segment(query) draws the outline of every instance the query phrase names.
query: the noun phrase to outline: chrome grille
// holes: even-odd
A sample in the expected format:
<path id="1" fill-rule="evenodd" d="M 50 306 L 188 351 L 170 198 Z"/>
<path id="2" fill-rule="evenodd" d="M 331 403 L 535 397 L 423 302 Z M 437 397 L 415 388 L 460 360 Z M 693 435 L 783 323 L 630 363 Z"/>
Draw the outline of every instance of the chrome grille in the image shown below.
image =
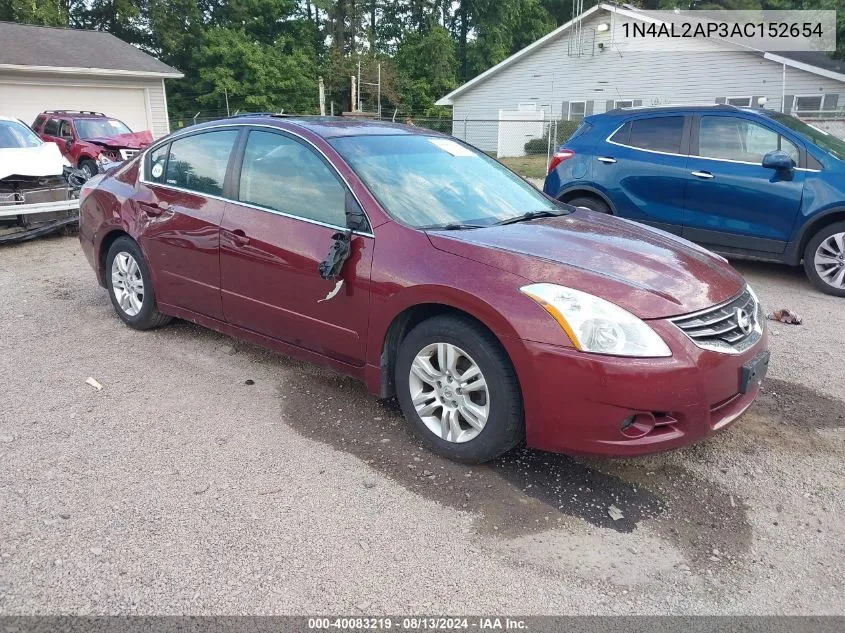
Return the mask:
<path id="1" fill-rule="evenodd" d="M 751 290 L 747 287 L 740 295 L 727 302 L 700 312 L 671 319 L 697 346 L 709 350 L 730 353 L 741 353 L 755 344 L 762 337 L 763 325 L 763 317 L 759 303 Z"/>

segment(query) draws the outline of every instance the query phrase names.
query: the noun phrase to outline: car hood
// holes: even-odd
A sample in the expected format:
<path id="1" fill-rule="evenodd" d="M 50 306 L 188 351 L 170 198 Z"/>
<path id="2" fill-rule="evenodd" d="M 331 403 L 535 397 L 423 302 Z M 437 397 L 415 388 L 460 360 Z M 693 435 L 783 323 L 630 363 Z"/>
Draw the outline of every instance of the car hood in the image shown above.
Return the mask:
<path id="1" fill-rule="evenodd" d="M 517 274 L 530 281 L 556 283 L 600 296 L 615 303 L 641 318 L 663 318 L 698 311 L 728 300 L 740 293 L 745 284 L 743 278 L 723 259 L 683 239 L 662 231 L 614 217 L 579 209 L 569 215 L 502 226 L 456 231 L 429 231 L 429 239 L 435 248 Z"/>
<path id="2" fill-rule="evenodd" d="M 152 143 L 153 139 L 151 132 L 147 131 L 142 132 L 123 134 L 105 137 L 96 137 L 84 139 L 87 142 L 112 148 L 139 149 L 145 148 Z"/>
<path id="3" fill-rule="evenodd" d="M 51 142 L 46 142 L 35 147 L 23 148 L 0 148 L 0 179 L 4 179 L 12 175 L 32 177 L 38 177 L 62 175 L 64 167 L 67 163 L 56 144 Z"/>

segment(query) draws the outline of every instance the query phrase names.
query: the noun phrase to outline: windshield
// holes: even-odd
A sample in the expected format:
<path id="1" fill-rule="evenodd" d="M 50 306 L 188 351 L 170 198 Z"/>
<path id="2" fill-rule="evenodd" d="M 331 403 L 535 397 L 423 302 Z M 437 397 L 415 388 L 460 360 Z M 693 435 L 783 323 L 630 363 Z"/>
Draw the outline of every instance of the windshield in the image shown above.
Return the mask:
<path id="1" fill-rule="evenodd" d="M 806 123 L 792 116 L 779 113 L 771 113 L 772 118 L 791 129 L 809 141 L 828 152 L 840 160 L 845 160 L 845 141 L 842 140 L 820 129 Z"/>
<path id="2" fill-rule="evenodd" d="M 80 138 L 85 139 L 101 137 L 109 137 L 121 134 L 132 134 L 131 130 L 121 121 L 114 119 L 77 119 L 75 122 L 77 132 Z"/>
<path id="3" fill-rule="evenodd" d="M 29 127 L 18 121 L 0 120 L 0 149 L 37 147 L 42 144 L 41 140 Z"/>
<path id="4" fill-rule="evenodd" d="M 451 224 L 488 225 L 529 212 L 546 211 L 560 212 L 560 207 L 518 176 L 481 152 L 448 138 L 417 135 L 372 135 L 332 139 L 331 143 L 350 165 L 388 212 L 399 221 L 416 228 L 435 228 Z"/>

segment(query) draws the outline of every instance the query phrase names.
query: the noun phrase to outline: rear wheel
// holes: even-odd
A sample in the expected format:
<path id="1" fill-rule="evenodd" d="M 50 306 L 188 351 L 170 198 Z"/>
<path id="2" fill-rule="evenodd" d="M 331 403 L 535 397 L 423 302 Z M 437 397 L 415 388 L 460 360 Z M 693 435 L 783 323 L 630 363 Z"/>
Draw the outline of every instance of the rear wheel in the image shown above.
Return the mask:
<path id="1" fill-rule="evenodd" d="M 158 310 L 150 273 L 142 253 L 136 242 L 127 236 L 117 238 L 109 249 L 106 259 L 106 277 L 109 294 L 113 305 L 119 317 L 129 326 L 141 330 L 151 329 L 164 325 L 170 321 L 171 317 L 161 314 Z"/>
<path id="2" fill-rule="evenodd" d="M 398 400 L 405 416 L 415 432 L 437 453 L 454 460 L 469 463 L 481 463 L 494 458 L 516 446 L 524 437 L 522 401 L 516 375 L 509 358 L 495 337 L 468 318 L 455 315 L 444 315 L 427 320 L 415 327 L 402 342 L 397 356 L 395 380 Z"/>
<path id="3" fill-rule="evenodd" d="M 585 207 L 595 212 L 606 214 L 612 214 L 610 207 L 602 200 L 593 196 L 580 196 L 567 201 L 567 204 L 577 207 Z"/>
<path id="4" fill-rule="evenodd" d="M 845 298 L 845 222 L 838 222 L 824 228 L 814 235 L 805 248 L 804 257 L 804 266 L 806 274 L 813 285 L 825 293 Z"/>

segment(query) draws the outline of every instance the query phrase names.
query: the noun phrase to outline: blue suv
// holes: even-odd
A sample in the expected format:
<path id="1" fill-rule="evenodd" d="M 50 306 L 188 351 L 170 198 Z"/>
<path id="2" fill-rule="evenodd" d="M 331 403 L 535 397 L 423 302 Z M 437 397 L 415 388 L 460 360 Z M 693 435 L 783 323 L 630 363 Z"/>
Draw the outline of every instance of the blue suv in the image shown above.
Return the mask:
<path id="1" fill-rule="evenodd" d="M 544 187 L 545 193 L 569 203 L 644 223 L 692 240 L 726 256 L 801 265 L 802 260 L 810 282 L 826 293 L 845 297 L 845 142 L 789 115 L 767 110 L 720 105 L 621 109 L 586 117 L 574 134 L 554 153 Z"/>

